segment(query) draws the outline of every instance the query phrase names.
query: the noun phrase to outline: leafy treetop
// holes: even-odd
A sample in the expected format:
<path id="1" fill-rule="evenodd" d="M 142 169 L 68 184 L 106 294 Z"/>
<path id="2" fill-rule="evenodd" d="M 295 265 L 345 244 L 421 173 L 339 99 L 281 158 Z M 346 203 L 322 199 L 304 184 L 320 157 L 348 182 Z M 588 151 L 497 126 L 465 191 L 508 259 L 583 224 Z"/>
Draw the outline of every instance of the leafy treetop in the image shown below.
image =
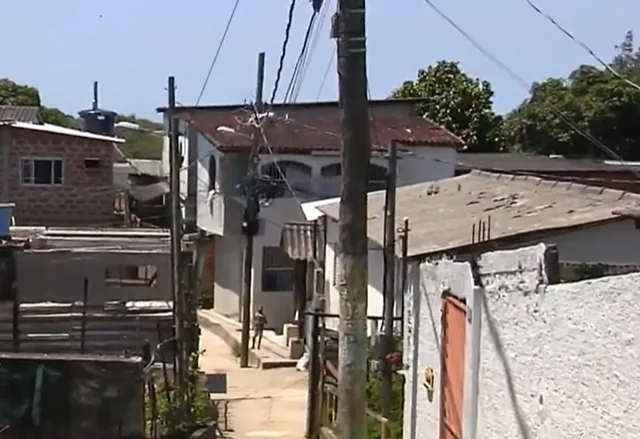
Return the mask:
<path id="1" fill-rule="evenodd" d="M 500 151 L 502 146 L 500 131 L 501 123 L 501 117 L 496 115 L 492 108 L 493 91 L 490 84 L 486 81 L 471 78 L 461 70 L 458 62 L 440 61 L 435 64 L 419 71 L 416 80 L 406 81 L 401 87 L 394 91 L 392 96 L 396 98 L 422 98 L 418 108 L 425 116 L 442 125 L 462 139 L 466 143 L 468 152 L 493 152 Z"/>
<path id="2" fill-rule="evenodd" d="M 640 160 L 640 111 L 640 92 L 608 70 L 582 64 L 566 78 L 550 78 L 540 83 L 532 84 L 531 97 L 506 116 L 503 132 L 507 144 L 514 150 L 539 154 L 558 154 L 570 156 L 610 157 L 607 153 L 576 131 L 557 115 L 559 113 L 579 127 L 584 132 L 593 136 L 625 160 Z M 610 65 L 624 77 L 640 84 L 640 51 L 634 47 L 633 32 L 628 32 L 620 45 L 616 46 L 617 53 Z"/>

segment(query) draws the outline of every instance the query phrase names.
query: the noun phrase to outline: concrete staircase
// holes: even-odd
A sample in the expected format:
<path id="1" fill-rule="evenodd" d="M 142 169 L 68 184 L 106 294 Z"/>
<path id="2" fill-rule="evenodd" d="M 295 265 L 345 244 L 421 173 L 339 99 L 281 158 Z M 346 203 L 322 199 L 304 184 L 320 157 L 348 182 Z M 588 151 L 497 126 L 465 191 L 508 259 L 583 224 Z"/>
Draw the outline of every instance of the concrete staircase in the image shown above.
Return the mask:
<path id="1" fill-rule="evenodd" d="M 249 363 L 254 367 L 265 369 L 269 369 L 285 367 L 295 367 L 298 360 L 289 358 L 289 350 L 284 344 L 284 337 L 276 335 L 274 331 L 265 330 L 263 336 L 262 344 L 260 350 L 249 350 Z M 234 351 L 239 353 L 241 340 L 241 326 L 240 322 L 232 320 L 212 310 L 198 310 L 198 321 L 201 327 L 213 333 L 221 338 Z"/>

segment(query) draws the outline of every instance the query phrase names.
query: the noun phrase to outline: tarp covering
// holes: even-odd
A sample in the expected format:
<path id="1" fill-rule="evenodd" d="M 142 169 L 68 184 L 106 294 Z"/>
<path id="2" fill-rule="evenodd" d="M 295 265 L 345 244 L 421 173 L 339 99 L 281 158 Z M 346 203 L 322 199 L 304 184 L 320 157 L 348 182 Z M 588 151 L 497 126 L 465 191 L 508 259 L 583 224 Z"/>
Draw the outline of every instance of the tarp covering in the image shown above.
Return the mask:
<path id="1" fill-rule="evenodd" d="M 134 437 L 144 437 L 143 408 L 144 404 L 143 367 L 141 358 L 100 357 L 83 355 L 72 355 L 0 354 L 0 429 L 8 427 L 2 434 L 3 438 L 22 437 L 62 437 L 72 439 L 103 439 Z"/>

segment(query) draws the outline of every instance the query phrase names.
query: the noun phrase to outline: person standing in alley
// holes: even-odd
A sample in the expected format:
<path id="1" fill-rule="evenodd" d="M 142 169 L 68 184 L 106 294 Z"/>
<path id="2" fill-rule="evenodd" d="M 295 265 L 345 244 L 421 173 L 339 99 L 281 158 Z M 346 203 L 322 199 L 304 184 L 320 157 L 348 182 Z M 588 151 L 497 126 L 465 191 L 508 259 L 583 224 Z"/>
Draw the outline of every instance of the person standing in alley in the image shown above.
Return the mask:
<path id="1" fill-rule="evenodd" d="M 264 329 L 267 323 L 266 317 L 263 311 L 263 307 L 261 305 L 256 313 L 255 313 L 253 321 L 254 327 L 254 334 L 252 340 L 252 349 L 256 349 L 256 339 L 257 341 L 257 349 L 260 349 Z"/>

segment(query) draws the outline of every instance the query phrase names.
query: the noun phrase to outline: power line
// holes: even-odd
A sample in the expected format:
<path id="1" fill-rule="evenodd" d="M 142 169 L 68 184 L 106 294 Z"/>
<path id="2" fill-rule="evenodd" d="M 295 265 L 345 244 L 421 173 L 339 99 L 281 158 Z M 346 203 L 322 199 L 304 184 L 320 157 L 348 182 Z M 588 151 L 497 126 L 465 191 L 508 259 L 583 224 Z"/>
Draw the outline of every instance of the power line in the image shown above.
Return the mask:
<path id="1" fill-rule="evenodd" d="M 600 57 L 588 46 L 582 41 L 577 38 L 548 14 L 543 11 L 535 4 L 530 0 L 525 0 L 528 5 L 537 13 L 546 19 L 569 38 L 582 47 L 586 51 L 607 70 L 619 79 L 620 79 L 638 91 L 640 91 L 640 85 L 624 77 L 620 74 Z"/>
<path id="2" fill-rule="evenodd" d="M 332 53 L 328 63 L 325 69 L 316 97 L 316 101 L 318 101 L 319 100 L 327 80 L 332 65 L 335 58 L 336 52 L 332 50 Z"/>
<path id="3" fill-rule="evenodd" d="M 305 34 L 302 46 L 299 54 L 284 98 L 284 102 L 289 102 L 292 98 L 301 74 L 306 58 L 309 46 L 311 36 L 316 20 L 318 13 L 314 11 L 311 16 Z"/>
<path id="4" fill-rule="evenodd" d="M 532 92 L 527 82 L 489 51 L 485 48 L 438 7 L 434 4 L 432 0 L 422 0 L 428 5 L 443 19 L 449 23 L 453 27 L 471 44 L 481 53 L 499 67 L 524 89 L 531 96 Z M 567 125 L 577 133 L 588 141 L 592 143 L 611 157 L 621 162 L 625 162 L 620 156 L 598 139 L 588 132 L 580 128 L 563 114 L 552 104 L 547 102 L 549 109 Z M 628 169 L 640 179 L 640 172 L 628 167 Z"/>
<path id="5" fill-rule="evenodd" d="M 287 23 L 285 29 L 285 34 L 283 42 L 282 47 L 278 68 L 276 75 L 275 81 L 270 100 L 270 103 L 272 106 L 276 98 L 277 93 L 283 69 L 290 37 L 290 33 L 293 21 L 296 0 L 291 0 L 290 6 L 289 6 Z"/>
<path id="6" fill-rule="evenodd" d="M 293 101 L 296 101 L 308 71 L 319 40 L 322 33 L 329 9 L 331 1 L 330 0 L 323 3 L 321 6 L 319 18 L 314 27 L 312 40 L 308 50 L 307 61 L 304 66 L 300 75 L 300 78 L 298 82 L 298 86 L 294 95 Z"/>
<path id="7" fill-rule="evenodd" d="M 222 36 L 215 53 L 206 76 L 200 92 L 196 101 L 196 106 L 200 103 L 214 68 L 216 64 L 227 36 L 229 30 L 239 4 L 240 0 L 236 0 L 233 7 L 224 30 Z"/>

